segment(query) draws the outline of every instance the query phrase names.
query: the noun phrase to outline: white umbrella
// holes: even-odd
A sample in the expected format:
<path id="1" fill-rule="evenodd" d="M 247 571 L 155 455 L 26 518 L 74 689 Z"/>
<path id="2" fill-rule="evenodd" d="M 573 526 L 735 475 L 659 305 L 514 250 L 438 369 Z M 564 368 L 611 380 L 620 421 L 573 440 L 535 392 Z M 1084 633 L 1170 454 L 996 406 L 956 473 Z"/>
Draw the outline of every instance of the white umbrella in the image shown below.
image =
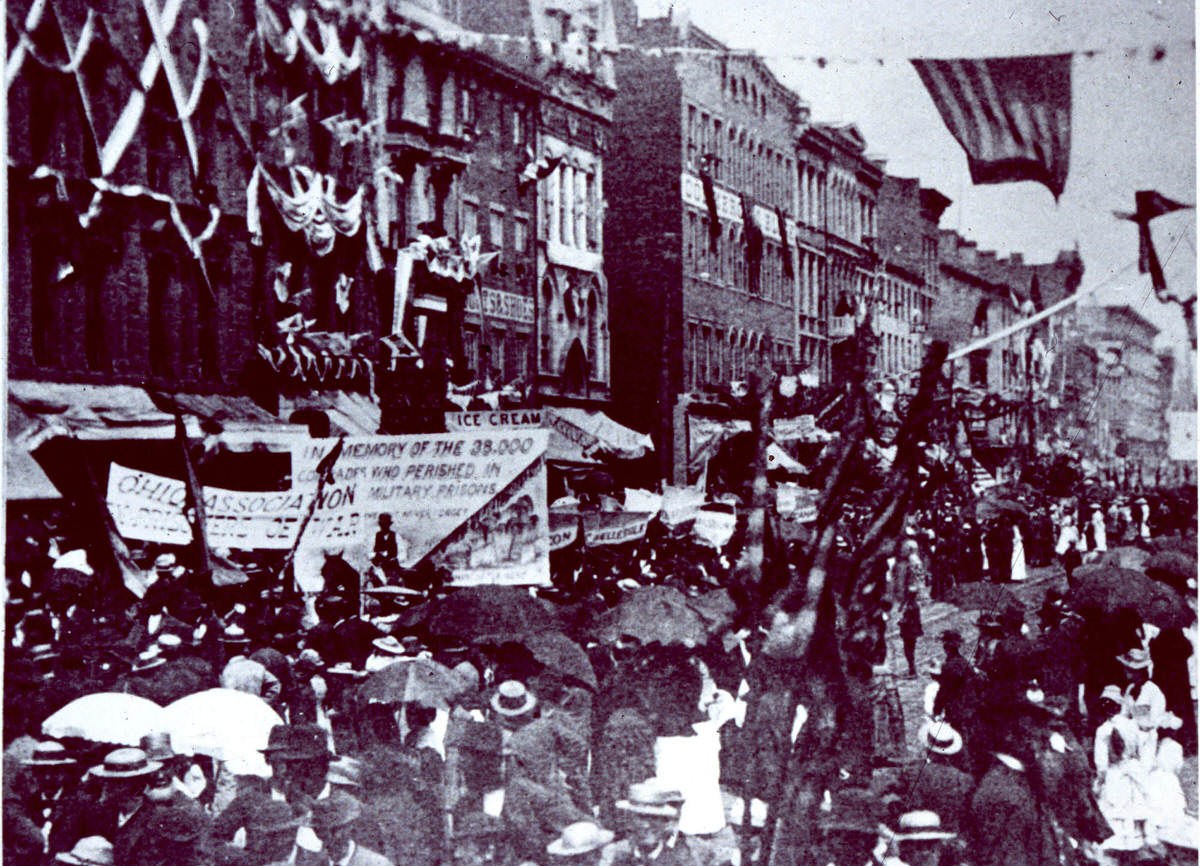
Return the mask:
<path id="1" fill-rule="evenodd" d="M 218 688 L 192 694 L 178 700 L 165 709 L 166 729 L 170 734 L 173 749 L 180 754 L 204 754 L 223 761 L 230 772 L 241 775 L 270 776 L 270 771 L 261 752 L 267 745 L 271 727 L 283 724 L 283 720 L 267 703 L 257 696 L 235 690 Z"/>
<path id="2" fill-rule="evenodd" d="M 152 701 L 132 694 L 105 692 L 85 696 L 74 700 L 51 715 L 43 723 L 41 731 L 50 738 L 82 738 L 93 742 L 137 746 L 143 736 L 168 729 L 164 709 Z"/>

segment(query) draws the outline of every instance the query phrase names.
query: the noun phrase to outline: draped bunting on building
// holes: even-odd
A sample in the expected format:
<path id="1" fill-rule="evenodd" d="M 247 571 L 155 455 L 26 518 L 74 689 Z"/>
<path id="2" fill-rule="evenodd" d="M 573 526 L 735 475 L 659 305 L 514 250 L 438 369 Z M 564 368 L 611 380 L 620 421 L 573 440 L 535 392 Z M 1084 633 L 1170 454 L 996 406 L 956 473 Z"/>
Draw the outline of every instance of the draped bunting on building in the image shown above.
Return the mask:
<path id="1" fill-rule="evenodd" d="M 708 218 L 708 228 L 710 252 L 714 254 L 718 252 L 718 244 L 721 234 L 721 230 L 715 194 L 712 172 L 713 156 L 706 154 L 700 158 L 699 174 L 701 179 Z"/>
<path id="2" fill-rule="evenodd" d="M 762 258 L 763 254 L 764 238 L 763 233 L 754 216 L 753 208 L 747 195 L 742 192 L 741 199 L 744 227 L 745 249 L 748 277 L 748 289 L 751 294 L 756 294 L 760 292 Z"/>
<path id="3" fill-rule="evenodd" d="M 915 59 L 911 61 L 948 128 L 966 153 L 973 183 L 988 184 L 1027 180 L 1043 183 L 1057 199 L 1062 194 L 1068 174 L 1071 133 L 1071 54 L 979 59 Z"/>
<path id="4" fill-rule="evenodd" d="M 336 198 L 336 184 L 331 175 L 323 175 L 306 167 L 294 166 L 289 168 L 291 193 L 284 189 L 259 163 L 253 172 L 247 191 L 247 226 L 255 243 L 262 243 L 261 217 L 258 201 L 258 185 L 261 179 L 285 224 L 290 231 L 303 233 L 310 246 L 318 256 L 326 256 L 333 248 L 337 234 L 352 236 L 357 234 L 362 224 L 364 187 L 360 185 L 350 198 L 340 203 Z"/>

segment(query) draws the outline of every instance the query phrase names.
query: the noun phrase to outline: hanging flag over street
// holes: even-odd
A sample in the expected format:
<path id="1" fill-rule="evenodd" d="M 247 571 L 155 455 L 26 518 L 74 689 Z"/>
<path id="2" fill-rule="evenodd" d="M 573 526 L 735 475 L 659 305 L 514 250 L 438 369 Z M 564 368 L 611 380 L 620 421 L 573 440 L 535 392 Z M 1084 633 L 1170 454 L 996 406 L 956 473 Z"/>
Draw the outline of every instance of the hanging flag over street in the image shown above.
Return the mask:
<path id="1" fill-rule="evenodd" d="M 1071 138 L 1071 54 L 977 59 L 915 59 L 911 61 L 948 128 L 966 152 L 972 181 L 978 185 L 1030 180 L 1042 183 L 1058 198 L 1062 194 L 1068 174 Z"/>
<path id="2" fill-rule="evenodd" d="M 1160 300 L 1165 300 L 1166 284 L 1162 266 L 1154 246 L 1150 230 L 1150 221 L 1156 218 L 1180 210 L 1192 208 L 1194 206 L 1173 200 L 1153 190 L 1139 190 L 1135 194 L 1136 209 L 1133 213 L 1123 212 L 1113 212 L 1116 217 L 1137 223 L 1139 230 L 1139 273 L 1149 273 L 1156 294 Z"/>

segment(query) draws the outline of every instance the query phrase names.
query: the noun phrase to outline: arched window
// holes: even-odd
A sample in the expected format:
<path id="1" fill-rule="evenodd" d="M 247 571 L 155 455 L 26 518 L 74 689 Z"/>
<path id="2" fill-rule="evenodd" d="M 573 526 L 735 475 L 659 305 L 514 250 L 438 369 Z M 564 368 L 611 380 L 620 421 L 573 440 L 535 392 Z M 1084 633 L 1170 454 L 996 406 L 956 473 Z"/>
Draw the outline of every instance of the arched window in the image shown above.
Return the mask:
<path id="1" fill-rule="evenodd" d="M 567 355 L 562 378 L 562 388 L 565 393 L 587 396 L 588 388 L 588 373 L 587 360 L 582 345 L 578 339 L 572 343 Z"/>
<path id="2" fill-rule="evenodd" d="M 588 358 L 590 363 L 591 377 L 595 381 L 602 381 L 606 380 L 605 371 L 605 359 L 603 305 L 599 286 L 594 284 L 588 294 L 587 306 L 588 326 Z"/>

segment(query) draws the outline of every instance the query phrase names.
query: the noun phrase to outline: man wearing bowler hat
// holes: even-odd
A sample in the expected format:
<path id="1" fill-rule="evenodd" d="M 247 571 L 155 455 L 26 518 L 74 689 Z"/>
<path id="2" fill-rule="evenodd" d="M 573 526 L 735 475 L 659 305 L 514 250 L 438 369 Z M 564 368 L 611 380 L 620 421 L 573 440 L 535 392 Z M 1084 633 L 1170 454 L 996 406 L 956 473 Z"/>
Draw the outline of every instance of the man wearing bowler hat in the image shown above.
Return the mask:
<path id="1" fill-rule="evenodd" d="M 100 836 L 117 844 L 119 834 L 145 806 L 147 788 L 162 767 L 160 762 L 150 760 L 144 751 L 134 748 L 121 748 L 109 753 L 102 764 L 89 770 L 89 776 L 99 783 L 99 796 L 86 789 L 58 803 L 49 840 L 51 853 L 68 852 L 77 841 L 88 836 Z"/>
<path id="2" fill-rule="evenodd" d="M 147 825 L 138 846 L 121 861 L 122 866 L 201 866 L 206 863 L 204 847 L 208 820 L 203 810 L 194 803 L 170 804 L 157 811 Z"/>
<path id="3" fill-rule="evenodd" d="M 353 831 L 354 823 L 362 814 L 362 808 L 358 800 L 346 793 L 337 791 L 327 798 L 313 803 L 309 822 L 332 866 L 392 866 L 391 861 L 379 853 L 363 847 L 355 841 Z"/>
<path id="4" fill-rule="evenodd" d="M 286 802 L 271 799 L 258 794 L 247 805 L 245 828 L 245 866 L 267 866 L 271 864 L 293 864 L 297 859 L 297 831 L 302 823 L 302 816 Z"/>
<path id="5" fill-rule="evenodd" d="M 326 731 L 315 724 L 277 725 L 270 730 L 267 746 L 263 749 L 264 757 L 272 772 L 268 797 L 272 801 L 285 802 L 300 808 L 309 808 L 314 801 L 329 797 L 334 792 L 328 780 L 328 772 L 333 755 L 328 751 Z M 239 828 L 246 827 L 250 809 L 254 808 L 261 794 L 253 792 L 236 797 L 215 821 L 214 838 L 225 841 L 233 838 Z"/>

